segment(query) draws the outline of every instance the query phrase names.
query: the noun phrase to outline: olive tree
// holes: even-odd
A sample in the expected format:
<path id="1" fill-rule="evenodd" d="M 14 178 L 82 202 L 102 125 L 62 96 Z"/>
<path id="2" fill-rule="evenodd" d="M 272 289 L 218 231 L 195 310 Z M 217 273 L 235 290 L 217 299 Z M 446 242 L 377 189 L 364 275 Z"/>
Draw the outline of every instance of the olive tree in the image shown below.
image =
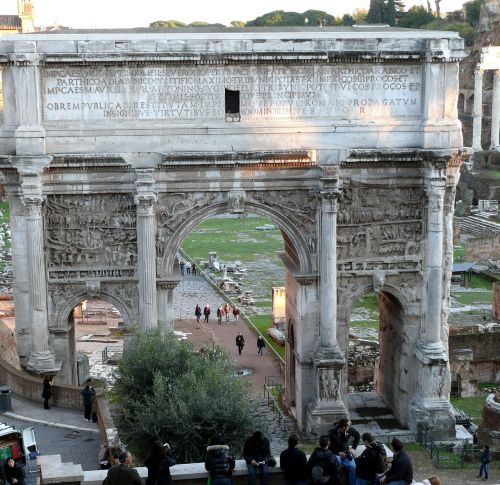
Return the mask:
<path id="1" fill-rule="evenodd" d="M 218 347 L 196 351 L 190 342 L 177 340 L 173 333 L 162 334 L 155 330 L 149 332 L 139 333 L 126 348 L 117 368 L 116 379 L 112 392 L 112 399 L 115 405 L 115 420 L 120 438 L 140 459 L 146 455 L 153 441 L 158 439 L 170 443 L 179 463 L 203 461 L 207 444 L 214 435 L 221 433 L 236 454 L 241 449 L 245 438 L 257 426 L 252 411 L 252 398 L 249 384 L 236 376 L 235 370 L 226 352 Z"/>

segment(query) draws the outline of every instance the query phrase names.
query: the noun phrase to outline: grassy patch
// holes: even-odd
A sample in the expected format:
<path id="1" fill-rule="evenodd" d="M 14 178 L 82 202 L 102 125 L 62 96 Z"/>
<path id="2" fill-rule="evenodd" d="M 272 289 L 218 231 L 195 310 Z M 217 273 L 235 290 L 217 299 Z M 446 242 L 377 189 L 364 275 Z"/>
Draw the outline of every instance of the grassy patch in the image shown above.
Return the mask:
<path id="1" fill-rule="evenodd" d="M 377 320 L 358 320 L 360 321 L 355 320 L 351 320 L 349 324 L 350 327 L 367 328 L 369 328 L 378 329 L 379 325 L 379 321 Z"/>
<path id="2" fill-rule="evenodd" d="M 243 262 L 253 261 L 264 255 L 272 255 L 284 250 L 283 238 L 279 229 L 264 231 L 255 230 L 257 226 L 273 223 L 269 219 L 258 217 L 245 217 L 243 218 L 211 218 L 198 225 L 183 241 L 181 246 L 183 250 L 193 258 L 199 261 L 208 259 L 208 253 L 214 250 L 222 261 L 232 261 L 239 260 Z"/>
<path id="3" fill-rule="evenodd" d="M 492 303 L 492 292 L 466 292 L 468 293 L 462 292 L 458 292 L 456 293 L 452 293 L 453 298 L 459 303 L 463 305 L 473 305 L 483 303 Z"/>
<path id="4" fill-rule="evenodd" d="M 353 306 L 354 309 L 359 308 L 367 309 L 371 311 L 378 312 L 378 302 L 377 297 L 374 293 L 370 293 L 358 299 Z"/>
<path id="5" fill-rule="evenodd" d="M 488 382 L 484 383 L 480 383 L 477 385 L 478 389 L 482 389 L 493 388 L 499 387 L 497 386 L 499 385 L 493 382 Z"/>
<path id="6" fill-rule="evenodd" d="M 455 398 L 451 398 L 450 401 L 453 406 L 462 410 L 470 416 L 475 424 L 479 424 L 482 419 L 482 410 L 487 396 L 473 396 L 475 397 Z"/>
<path id="7" fill-rule="evenodd" d="M 473 274 L 472 277 L 471 283 L 468 287 L 475 288 L 481 288 L 489 290 L 493 289 L 492 288 L 492 281 L 478 274 Z"/>
<path id="8" fill-rule="evenodd" d="M 280 345 L 270 338 L 268 334 L 267 330 L 272 327 L 272 319 L 271 315 L 258 315 L 250 317 L 250 319 L 253 324 L 264 336 L 266 340 L 277 353 L 284 359 L 285 357 L 285 347 Z"/>
<path id="9" fill-rule="evenodd" d="M 460 259 L 458 258 L 463 258 L 465 255 L 465 247 L 464 245 L 460 245 L 460 246 L 455 247 L 453 252 L 454 256 L 454 262 L 456 262 Z"/>

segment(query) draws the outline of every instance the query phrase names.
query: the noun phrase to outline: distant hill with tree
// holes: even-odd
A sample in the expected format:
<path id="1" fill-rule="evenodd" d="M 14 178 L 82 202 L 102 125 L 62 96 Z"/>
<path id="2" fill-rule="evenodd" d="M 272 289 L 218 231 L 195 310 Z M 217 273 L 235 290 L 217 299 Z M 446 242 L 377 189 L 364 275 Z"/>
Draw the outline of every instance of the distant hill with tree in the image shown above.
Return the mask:
<path id="1" fill-rule="evenodd" d="M 431 0 L 427 0 L 427 6 L 412 6 L 407 11 L 403 0 L 371 0 L 369 9 L 357 9 L 351 13 L 346 13 L 342 16 L 336 17 L 324 11 L 311 9 L 301 13 L 291 11 L 277 10 L 266 13 L 250 21 L 235 20 L 231 22 L 231 27 L 236 28 L 304 26 L 351 26 L 355 24 L 381 24 L 405 28 L 458 31 L 468 45 L 472 44 L 479 17 L 479 13 L 484 0 L 472 0 L 465 2 L 462 9 L 447 13 L 445 16 L 441 15 L 440 4 L 441 0 L 434 0 L 434 11 L 431 6 Z M 150 28 L 176 28 L 215 27 L 221 29 L 228 28 L 220 23 L 211 23 L 199 21 L 188 24 L 175 20 L 160 20 L 150 24 Z"/>

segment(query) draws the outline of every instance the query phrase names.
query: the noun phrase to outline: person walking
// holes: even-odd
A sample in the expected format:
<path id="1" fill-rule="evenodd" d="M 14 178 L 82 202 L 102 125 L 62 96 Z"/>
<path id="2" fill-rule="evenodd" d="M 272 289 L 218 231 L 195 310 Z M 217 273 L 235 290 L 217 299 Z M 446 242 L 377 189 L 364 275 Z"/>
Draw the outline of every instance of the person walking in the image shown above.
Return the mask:
<path id="1" fill-rule="evenodd" d="M 356 469 L 356 478 L 355 485 L 373 485 L 377 474 L 378 445 L 374 442 L 373 436 L 369 433 L 364 433 L 361 438 L 365 446 L 365 449 L 361 455 L 355 459 Z"/>
<path id="2" fill-rule="evenodd" d="M 92 407 L 95 399 L 96 393 L 94 388 L 88 383 L 80 392 L 83 397 L 84 407 L 84 417 L 87 422 L 92 422 Z"/>
<path id="3" fill-rule="evenodd" d="M 410 457 L 406 453 L 403 449 L 403 443 L 396 438 L 392 438 L 391 445 L 394 453 L 390 469 L 380 478 L 380 485 L 400 485 L 411 484 L 413 480 L 413 469 Z"/>
<path id="4" fill-rule="evenodd" d="M 224 306 L 224 310 L 226 317 L 226 323 L 229 323 L 230 318 L 231 308 L 229 304 L 229 303 L 226 302 Z"/>
<path id="5" fill-rule="evenodd" d="M 245 342 L 244 337 L 241 332 L 239 332 L 236 338 L 236 345 L 238 349 L 239 355 L 241 355 Z"/>
<path id="6" fill-rule="evenodd" d="M 235 320 L 235 324 L 237 324 L 239 320 L 240 313 L 240 309 L 235 305 L 233 309 L 233 315 Z"/>
<path id="7" fill-rule="evenodd" d="M 481 454 L 480 459 L 480 467 L 479 474 L 476 478 L 481 478 L 483 477 L 483 481 L 488 480 L 489 463 L 491 462 L 491 453 L 490 449 L 488 445 L 485 445 Z"/>
<path id="8" fill-rule="evenodd" d="M 7 484 L 12 485 L 26 485 L 25 478 L 25 473 L 23 469 L 16 465 L 14 458 L 9 458 L 5 464 L 4 469 L 4 477 Z"/>
<path id="9" fill-rule="evenodd" d="M 44 400 L 44 409 L 49 409 L 49 399 L 50 399 L 52 395 L 52 391 L 53 379 L 50 375 L 45 375 L 43 381 L 43 386 L 42 395 L 41 395 Z"/>
<path id="10" fill-rule="evenodd" d="M 263 355 L 263 351 L 266 345 L 265 346 L 265 341 L 262 335 L 259 335 L 257 339 L 258 355 L 264 356 Z"/>
<path id="11" fill-rule="evenodd" d="M 307 473 L 313 485 L 342 485 L 340 466 L 334 454 L 329 448 L 330 442 L 327 435 L 322 435 L 319 439 L 319 447 L 315 448 L 315 449 L 309 458 L 307 465 Z"/>
<path id="12" fill-rule="evenodd" d="M 193 261 L 191 269 L 193 277 L 194 275 L 195 277 L 197 273 L 195 272 L 197 271 L 196 267 L 196 263 L 194 262 Z"/>
<path id="13" fill-rule="evenodd" d="M 179 264 L 180 268 L 181 276 L 184 276 L 184 273 L 185 263 L 182 259 Z"/>
<path id="14" fill-rule="evenodd" d="M 200 321 L 201 315 L 202 314 L 201 307 L 197 304 L 195 308 L 195 315 L 197 323 L 201 322 Z"/>
<path id="15" fill-rule="evenodd" d="M 285 485 L 307 485 L 307 458 L 304 452 L 296 448 L 298 441 L 298 436 L 294 433 L 288 437 L 288 448 L 280 453 L 280 467 L 284 473 L 284 477 Z"/>
<path id="16" fill-rule="evenodd" d="M 144 485 L 136 469 L 131 468 L 132 461 L 132 457 L 130 453 L 126 451 L 119 453 L 118 459 L 120 464 L 112 466 L 108 471 L 107 475 L 103 482 L 103 485 Z"/>
<path id="17" fill-rule="evenodd" d="M 191 263 L 188 261 L 185 263 L 186 275 L 190 275 L 191 273 Z"/>
<path id="18" fill-rule="evenodd" d="M 221 325 L 222 325 L 222 318 L 225 312 L 224 313 L 224 309 L 222 305 L 221 305 L 217 308 L 217 312 L 218 324 Z"/>
<path id="19" fill-rule="evenodd" d="M 256 481 L 256 476 L 259 472 L 261 479 L 261 485 L 268 485 L 269 466 L 275 466 L 276 463 L 271 454 L 269 440 L 263 436 L 262 431 L 256 430 L 251 436 L 246 439 L 243 449 L 243 457 L 246 462 L 248 473 L 248 485 L 255 485 Z"/>
<path id="20" fill-rule="evenodd" d="M 210 311 L 210 307 L 207 303 L 206 306 L 205 305 L 203 313 L 204 315 L 204 319 L 205 323 L 208 323 L 209 321 Z"/>
<path id="21" fill-rule="evenodd" d="M 207 448 L 205 463 L 205 468 L 209 473 L 211 485 L 231 485 L 232 481 L 232 472 L 235 467 L 235 460 L 231 453 L 228 445 L 224 444 L 224 438 L 220 435 L 214 437 Z"/>
<path id="22" fill-rule="evenodd" d="M 171 451 L 170 445 L 157 440 L 153 444 L 148 455 L 145 460 L 144 465 L 148 470 L 148 476 L 146 481 L 146 485 L 170 485 L 172 481 L 170 471 L 170 467 L 176 465 L 176 461 Z"/>

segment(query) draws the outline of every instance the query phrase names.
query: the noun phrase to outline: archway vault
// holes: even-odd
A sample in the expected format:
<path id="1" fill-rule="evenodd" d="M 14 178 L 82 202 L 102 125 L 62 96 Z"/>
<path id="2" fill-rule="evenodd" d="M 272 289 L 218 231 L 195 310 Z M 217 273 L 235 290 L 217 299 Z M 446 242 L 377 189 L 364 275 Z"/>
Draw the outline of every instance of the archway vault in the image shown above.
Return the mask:
<path id="1" fill-rule="evenodd" d="M 165 224 L 168 208 L 160 208 L 158 229 L 159 251 L 160 262 L 158 270 L 161 275 L 168 276 L 174 267 L 177 252 L 182 242 L 195 227 L 205 220 L 218 215 L 230 213 L 238 214 L 249 213 L 264 216 L 276 223 L 284 235 L 287 265 L 295 274 L 308 274 L 316 270 L 316 250 L 317 246 L 316 225 L 316 207 L 307 210 L 308 216 L 304 218 L 304 214 L 296 208 L 296 214 L 290 214 L 290 209 L 278 207 L 251 200 L 245 199 L 244 205 L 236 211 L 224 200 L 211 201 L 208 205 L 198 206 L 193 210 L 176 220 L 176 228 Z M 303 199 L 313 201 L 311 194 L 305 193 Z"/>

